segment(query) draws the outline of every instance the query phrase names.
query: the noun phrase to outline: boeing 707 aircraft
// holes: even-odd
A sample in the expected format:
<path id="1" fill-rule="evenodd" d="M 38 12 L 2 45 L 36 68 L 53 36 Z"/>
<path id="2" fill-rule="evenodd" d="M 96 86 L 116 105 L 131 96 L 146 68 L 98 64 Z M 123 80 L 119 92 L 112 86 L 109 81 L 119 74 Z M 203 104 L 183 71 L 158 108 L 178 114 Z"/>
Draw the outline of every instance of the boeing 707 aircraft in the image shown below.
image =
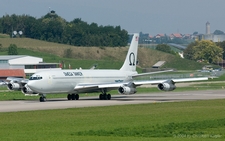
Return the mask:
<path id="1" fill-rule="evenodd" d="M 38 93 L 40 96 L 40 102 L 46 101 L 46 94 L 67 93 L 67 100 L 78 100 L 81 93 L 100 92 L 99 99 L 102 100 L 110 100 L 112 95 L 107 94 L 110 90 L 117 89 L 119 93 L 127 95 L 136 93 L 136 87 L 141 85 L 148 84 L 157 84 L 159 89 L 165 91 L 171 91 L 176 88 L 175 83 L 178 82 L 191 81 L 208 80 L 208 77 L 196 78 L 173 79 L 165 80 L 157 80 L 139 81 L 135 81 L 133 78 L 140 76 L 156 73 L 166 72 L 165 71 L 146 73 L 138 74 L 136 70 L 138 43 L 139 34 L 134 34 L 131 43 L 124 63 L 119 70 L 96 70 L 98 69 L 92 70 L 53 70 L 38 72 L 32 75 L 28 81 L 26 85 L 23 86 L 22 91 L 25 93 L 34 93 L 34 94 Z"/>

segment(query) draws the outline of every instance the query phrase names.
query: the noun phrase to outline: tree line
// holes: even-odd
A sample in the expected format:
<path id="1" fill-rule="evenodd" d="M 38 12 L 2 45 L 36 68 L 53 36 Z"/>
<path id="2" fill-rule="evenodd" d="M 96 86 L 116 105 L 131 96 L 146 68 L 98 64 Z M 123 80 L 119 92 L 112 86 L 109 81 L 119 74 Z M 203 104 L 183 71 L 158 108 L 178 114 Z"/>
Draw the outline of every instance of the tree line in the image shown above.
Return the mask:
<path id="1" fill-rule="evenodd" d="M 188 59 L 202 62 L 209 63 L 217 64 L 218 62 L 222 62 L 225 58 L 225 51 L 224 53 L 225 47 L 225 41 L 221 42 L 217 42 L 217 43 L 207 40 L 203 40 L 201 41 L 197 41 L 193 42 L 187 46 L 188 47 L 184 50 L 184 54 L 183 54 L 186 59 Z"/>
<path id="2" fill-rule="evenodd" d="M 108 46 L 113 47 L 122 46 L 126 46 L 128 41 L 129 36 L 127 31 L 123 29 L 119 26 L 100 26 L 96 23 L 89 24 L 81 20 L 81 18 L 77 18 L 69 22 L 59 16 L 55 13 L 51 12 L 40 18 L 36 18 L 28 15 L 5 15 L 0 18 L 0 33 L 7 34 L 11 35 L 15 37 L 17 35 L 13 35 L 13 31 L 22 31 L 22 36 L 24 37 L 42 40 L 46 41 L 59 43 L 72 45 L 77 46 Z"/>
<path id="3" fill-rule="evenodd" d="M 224 61 L 222 60 L 225 60 L 225 41 L 221 42 L 215 42 L 208 40 L 203 40 L 199 41 L 196 41 L 189 44 L 183 51 L 183 57 L 187 59 L 196 61 L 201 62 L 213 64 L 217 64 Z M 158 44 L 155 49 L 164 52 L 169 53 L 174 55 L 178 55 L 177 54 L 176 52 L 172 50 L 170 46 L 166 44 Z"/>

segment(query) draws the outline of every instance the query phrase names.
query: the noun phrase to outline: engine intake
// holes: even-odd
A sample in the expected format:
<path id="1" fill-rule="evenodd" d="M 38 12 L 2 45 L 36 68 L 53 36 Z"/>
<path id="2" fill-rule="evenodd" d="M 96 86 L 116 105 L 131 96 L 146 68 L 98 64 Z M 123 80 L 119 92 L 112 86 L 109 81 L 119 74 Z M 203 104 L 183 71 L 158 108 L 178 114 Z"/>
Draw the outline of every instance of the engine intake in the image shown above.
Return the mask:
<path id="1" fill-rule="evenodd" d="M 24 85 L 24 86 L 21 90 L 22 93 L 27 94 L 38 94 L 34 92 L 26 85 L 28 84 Z"/>
<path id="2" fill-rule="evenodd" d="M 136 89 L 136 88 L 125 86 L 121 86 L 118 90 L 119 93 L 122 94 L 127 95 L 131 94 L 135 94 L 137 92 Z"/>
<path id="3" fill-rule="evenodd" d="M 164 91 L 174 91 L 172 90 L 176 89 L 175 83 L 171 80 L 169 80 L 163 83 L 158 84 L 158 89 Z"/>
<path id="4" fill-rule="evenodd" d="M 21 88 L 19 83 L 11 82 L 10 81 L 7 85 L 8 90 L 20 90 Z"/>

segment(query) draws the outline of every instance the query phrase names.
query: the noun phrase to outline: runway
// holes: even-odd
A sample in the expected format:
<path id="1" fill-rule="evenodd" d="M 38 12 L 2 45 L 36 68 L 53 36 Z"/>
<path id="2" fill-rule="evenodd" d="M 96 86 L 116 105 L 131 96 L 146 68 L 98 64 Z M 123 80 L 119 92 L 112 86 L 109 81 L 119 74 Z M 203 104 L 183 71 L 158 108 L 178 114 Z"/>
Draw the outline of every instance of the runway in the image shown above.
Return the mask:
<path id="1" fill-rule="evenodd" d="M 123 95 L 112 95 L 112 99 L 110 100 L 100 100 L 99 101 L 98 96 L 94 97 L 80 97 L 80 100 L 74 101 L 69 101 L 65 98 L 66 99 L 49 99 L 48 98 L 46 102 L 39 102 L 38 100 L 34 100 L 12 101 L 1 101 L 0 104 L 0 112 L 8 112 L 29 111 L 37 110 L 58 109 L 76 108 L 87 107 L 107 106 L 118 105 L 135 104 L 148 103 L 155 103 L 170 102 L 189 101 L 198 100 L 219 99 L 225 99 L 225 90 L 207 90 L 205 91 L 197 91 L 175 92 L 171 92 L 153 93 L 145 94 Z"/>

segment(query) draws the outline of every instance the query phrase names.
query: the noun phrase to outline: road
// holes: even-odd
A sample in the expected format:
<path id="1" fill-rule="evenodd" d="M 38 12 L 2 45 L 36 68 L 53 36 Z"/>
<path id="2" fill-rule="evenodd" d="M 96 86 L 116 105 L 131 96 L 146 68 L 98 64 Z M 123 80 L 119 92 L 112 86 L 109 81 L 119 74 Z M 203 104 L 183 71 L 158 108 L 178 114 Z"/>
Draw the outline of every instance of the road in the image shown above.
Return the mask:
<path id="1" fill-rule="evenodd" d="M 224 99 L 225 97 L 225 90 L 208 90 L 204 91 L 197 91 L 175 92 L 169 92 L 157 93 L 145 94 L 123 95 L 113 95 L 111 100 L 98 100 L 98 97 L 81 97 L 80 100 L 76 101 L 69 101 L 66 99 L 49 99 L 45 102 L 40 102 L 37 100 L 33 100 L 13 101 L 1 101 L 0 104 L 0 112 L 7 112 L 28 111 L 38 110 L 57 109 L 77 108 L 86 107 L 106 106 L 119 105 L 133 104 L 150 103 L 175 102 L 184 101 L 202 100 L 213 99 Z"/>

